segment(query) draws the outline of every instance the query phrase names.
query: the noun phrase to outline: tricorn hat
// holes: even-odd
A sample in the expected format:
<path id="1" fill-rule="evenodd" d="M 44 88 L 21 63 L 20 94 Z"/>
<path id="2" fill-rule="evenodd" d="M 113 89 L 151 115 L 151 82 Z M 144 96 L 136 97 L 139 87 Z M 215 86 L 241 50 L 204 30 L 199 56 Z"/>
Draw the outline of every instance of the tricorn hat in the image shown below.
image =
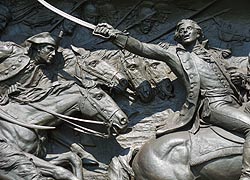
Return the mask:
<path id="1" fill-rule="evenodd" d="M 38 44 L 50 44 L 54 46 L 56 46 L 56 41 L 51 35 L 49 32 L 43 32 L 38 34 L 37 34 L 27 39 L 28 42 Z"/>

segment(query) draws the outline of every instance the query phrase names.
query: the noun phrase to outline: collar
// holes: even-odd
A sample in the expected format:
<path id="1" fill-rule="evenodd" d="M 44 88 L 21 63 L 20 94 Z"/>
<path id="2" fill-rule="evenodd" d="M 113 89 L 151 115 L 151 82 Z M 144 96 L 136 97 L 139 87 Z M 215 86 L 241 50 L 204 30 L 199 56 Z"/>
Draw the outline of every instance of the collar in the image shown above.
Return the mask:
<path id="1" fill-rule="evenodd" d="M 192 51 L 194 52 L 198 49 L 204 49 L 202 48 L 208 49 L 208 40 L 207 39 L 203 41 L 199 44 L 194 47 Z M 181 50 L 184 51 L 188 51 L 186 49 L 182 44 L 178 43 L 177 45 L 177 49 L 176 47 L 177 51 Z"/>
<path id="2" fill-rule="evenodd" d="M 202 59 L 208 62 L 213 62 L 213 59 L 211 58 L 211 54 L 208 50 L 208 40 L 205 40 L 200 43 L 194 46 L 193 50 L 191 51 L 194 53 Z M 177 52 L 180 51 L 187 51 L 183 45 L 178 43 L 177 46 L 176 50 Z"/>
<path id="3" fill-rule="evenodd" d="M 193 48 L 193 52 L 202 59 L 208 62 L 214 62 L 213 58 L 210 57 L 213 55 L 209 52 L 208 47 L 208 40 L 204 40 L 206 41 L 201 41 L 203 42 L 197 45 Z"/>
<path id="4" fill-rule="evenodd" d="M 182 44 L 178 43 L 176 49 L 176 51 L 187 51 Z"/>
<path id="5" fill-rule="evenodd" d="M 203 41 L 199 44 L 195 45 L 192 51 L 198 55 L 201 54 L 203 54 L 209 51 L 207 51 L 208 47 L 208 40 L 205 40 Z"/>

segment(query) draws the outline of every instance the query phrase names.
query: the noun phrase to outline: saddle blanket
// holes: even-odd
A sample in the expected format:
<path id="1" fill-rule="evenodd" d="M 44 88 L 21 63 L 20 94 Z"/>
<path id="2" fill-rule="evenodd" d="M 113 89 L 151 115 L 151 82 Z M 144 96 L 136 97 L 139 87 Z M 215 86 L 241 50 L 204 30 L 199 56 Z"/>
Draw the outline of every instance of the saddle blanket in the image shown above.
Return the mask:
<path id="1" fill-rule="evenodd" d="M 195 134 L 190 133 L 191 145 L 191 150 L 190 165 L 193 166 L 218 158 L 230 156 L 234 155 L 238 155 L 242 154 L 243 150 L 243 147 L 244 139 L 238 136 L 224 130 L 218 127 L 210 126 L 212 127 L 208 127 L 200 128 L 198 132 Z"/>

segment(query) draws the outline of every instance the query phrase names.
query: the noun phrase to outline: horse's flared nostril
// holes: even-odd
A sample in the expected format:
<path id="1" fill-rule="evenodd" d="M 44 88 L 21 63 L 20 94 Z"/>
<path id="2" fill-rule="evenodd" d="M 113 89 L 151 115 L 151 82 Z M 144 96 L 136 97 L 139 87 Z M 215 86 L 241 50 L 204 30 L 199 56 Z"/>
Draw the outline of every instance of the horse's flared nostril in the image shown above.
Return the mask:
<path id="1" fill-rule="evenodd" d="M 128 81 L 125 79 L 121 79 L 120 81 L 119 79 L 119 83 L 123 88 L 127 88 L 128 86 Z"/>
<path id="2" fill-rule="evenodd" d="M 147 96 L 151 95 L 151 89 L 146 89 L 148 90 L 144 90 L 144 92 L 146 95 Z"/>
<path id="3" fill-rule="evenodd" d="M 128 122 L 129 121 L 125 118 L 122 118 L 120 121 L 121 125 L 126 125 Z"/>

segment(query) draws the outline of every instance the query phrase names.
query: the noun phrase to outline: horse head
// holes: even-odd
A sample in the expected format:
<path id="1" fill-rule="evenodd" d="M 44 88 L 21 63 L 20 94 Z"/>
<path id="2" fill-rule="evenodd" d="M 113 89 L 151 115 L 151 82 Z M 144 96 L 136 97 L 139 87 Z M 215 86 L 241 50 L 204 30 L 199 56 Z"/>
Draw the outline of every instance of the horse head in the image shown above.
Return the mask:
<path id="1" fill-rule="evenodd" d="M 156 91 L 156 93 L 161 99 L 170 98 L 174 96 L 173 91 L 173 86 L 171 80 L 175 79 L 173 77 L 173 75 L 171 70 L 166 64 L 166 63 L 159 61 L 150 59 L 146 59 L 146 71 L 148 75 L 149 80 L 152 86 Z"/>
<path id="2" fill-rule="evenodd" d="M 150 82 L 148 81 L 147 72 L 146 74 L 145 64 L 142 57 L 140 57 L 136 55 L 130 54 L 129 56 L 125 56 L 124 60 L 122 63 L 127 76 L 128 76 L 129 82 L 132 89 L 136 91 L 136 94 L 138 94 L 142 102 L 150 102 L 154 97 L 152 88 Z"/>
<path id="3" fill-rule="evenodd" d="M 96 84 L 103 85 L 112 89 L 116 90 L 116 92 L 124 92 L 128 86 L 128 82 L 125 75 L 118 71 L 116 68 L 105 61 L 98 52 L 91 52 L 84 50 L 86 49 L 80 48 L 72 47 L 74 52 L 76 52 L 78 68 L 77 66 L 78 72 L 76 75 L 82 79 L 87 81 L 90 79 L 91 80 L 95 80 Z"/>
<path id="4" fill-rule="evenodd" d="M 89 118 L 94 119 L 95 119 L 99 121 L 103 121 L 106 126 L 107 126 L 108 130 L 108 134 L 112 133 L 113 135 L 117 135 L 126 131 L 128 123 L 128 118 L 126 115 L 119 107 L 109 95 L 99 87 L 94 87 L 90 88 L 86 88 L 84 93 L 83 98 L 79 99 L 79 106 L 81 113 Z"/>

